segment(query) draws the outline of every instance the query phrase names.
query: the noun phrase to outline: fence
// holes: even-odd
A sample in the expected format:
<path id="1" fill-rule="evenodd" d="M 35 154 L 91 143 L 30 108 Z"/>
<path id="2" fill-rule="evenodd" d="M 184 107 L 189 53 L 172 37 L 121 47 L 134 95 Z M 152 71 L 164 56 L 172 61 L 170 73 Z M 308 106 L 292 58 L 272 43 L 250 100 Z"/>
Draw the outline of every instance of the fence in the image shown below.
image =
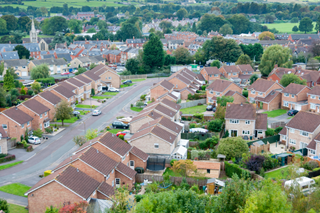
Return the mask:
<path id="1" fill-rule="evenodd" d="M 121 80 L 136 79 L 140 79 L 147 78 L 147 75 L 145 74 L 143 75 L 121 75 Z"/>
<path id="2" fill-rule="evenodd" d="M 216 134 L 212 133 L 181 133 L 181 139 L 185 139 L 189 140 L 190 139 L 194 139 L 196 138 L 200 140 L 200 141 L 205 140 L 208 138 L 210 138 Z"/>
<path id="3" fill-rule="evenodd" d="M 164 180 L 163 177 L 163 176 L 156 175 L 152 175 L 136 174 L 135 180 L 137 181 L 135 182 L 142 183 L 146 179 L 150 181 L 155 181 L 160 182 Z M 196 184 L 199 186 L 204 186 L 207 184 L 207 180 L 202 180 L 190 178 L 186 178 L 187 183 L 191 186 L 195 184 Z M 180 184 L 182 181 L 183 177 L 171 177 L 170 180 L 174 185 L 180 185 Z"/>
<path id="4" fill-rule="evenodd" d="M 192 101 L 188 102 L 178 104 L 182 107 L 180 108 L 185 108 L 197 106 L 199 104 L 206 104 L 206 99 L 201 99 Z"/>
<path id="5" fill-rule="evenodd" d="M 308 176 L 309 178 L 316 177 L 320 175 L 320 170 L 316 170 L 318 171 L 309 172 Z"/>
<path id="6" fill-rule="evenodd" d="M 165 169 L 166 160 L 165 158 L 153 157 L 149 157 L 147 161 L 147 169 L 154 171 L 157 171 Z"/>
<path id="7" fill-rule="evenodd" d="M 147 74 L 147 78 L 151 78 L 162 77 L 168 77 L 172 74 L 166 73 L 156 73 L 152 74 Z"/>
<path id="8" fill-rule="evenodd" d="M 281 122 L 277 122 L 271 123 L 271 128 L 276 129 L 274 128 L 281 127 L 285 127 L 286 123 L 282 121 Z"/>
<path id="9" fill-rule="evenodd" d="M 263 141 L 266 145 L 268 141 L 270 144 L 273 143 L 278 142 L 280 139 L 280 135 L 276 135 L 274 136 L 269 137 L 261 139 L 260 139 L 253 141 L 251 141 L 247 143 L 249 147 L 255 142 L 259 141 Z"/>

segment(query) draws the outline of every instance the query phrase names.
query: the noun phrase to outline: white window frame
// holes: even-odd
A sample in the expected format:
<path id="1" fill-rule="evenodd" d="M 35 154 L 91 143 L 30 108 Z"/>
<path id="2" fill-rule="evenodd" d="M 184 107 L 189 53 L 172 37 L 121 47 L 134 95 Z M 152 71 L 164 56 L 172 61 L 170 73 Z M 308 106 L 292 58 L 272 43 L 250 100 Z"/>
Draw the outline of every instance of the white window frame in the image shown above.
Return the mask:
<path id="1" fill-rule="evenodd" d="M 245 123 L 247 125 L 251 124 L 250 123 L 250 120 L 246 120 Z"/>
<path id="2" fill-rule="evenodd" d="M 286 135 L 282 135 L 282 139 L 285 140 L 286 140 Z"/>
<path id="3" fill-rule="evenodd" d="M 310 97 L 311 99 L 315 99 L 317 97 L 315 95 L 311 95 Z"/>
<path id="4" fill-rule="evenodd" d="M 231 73 L 228 73 L 228 76 L 231 76 Z"/>
<path id="5" fill-rule="evenodd" d="M 218 74 L 214 74 L 214 77 L 218 77 L 220 75 Z"/>
<path id="6" fill-rule="evenodd" d="M 293 94 L 291 94 L 291 96 L 293 99 L 295 95 Z"/>
<path id="7" fill-rule="evenodd" d="M 242 133 L 244 135 L 250 135 L 250 131 L 248 130 L 243 130 Z"/>
<path id="8" fill-rule="evenodd" d="M 305 131 L 300 131 L 300 135 L 306 137 L 310 136 L 309 135 L 309 133 Z"/>
<path id="9" fill-rule="evenodd" d="M 259 92 L 258 95 L 262 96 L 264 94 L 261 92 Z"/>
<path id="10" fill-rule="evenodd" d="M 114 187 L 114 180 L 112 180 L 112 187 Z"/>
<path id="11" fill-rule="evenodd" d="M 258 130 L 258 134 L 263 134 L 263 131 L 262 130 Z"/>
<path id="12" fill-rule="evenodd" d="M 312 103 L 310 103 L 310 108 L 312 109 L 316 109 L 316 105 Z"/>
<path id="13" fill-rule="evenodd" d="M 155 149 L 159 149 L 159 144 L 158 143 L 154 143 L 154 147 Z"/>
<path id="14" fill-rule="evenodd" d="M 220 95 L 220 92 L 216 92 L 216 95 Z"/>
<path id="15" fill-rule="evenodd" d="M 296 140 L 290 139 L 289 142 L 291 144 L 296 145 Z"/>
<path id="16" fill-rule="evenodd" d="M 283 106 L 288 107 L 289 106 L 289 102 L 285 101 L 283 102 Z"/>
<path id="17" fill-rule="evenodd" d="M 110 177 L 110 174 L 108 174 L 106 178 L 107 181 Z"/>
<path id="18" fill-rule="evenodd" d="M 47 112 L 43 113 L 46 115 L 44 116 L 47 116 Z"/>
<path id="19" fill-rule="evenodd" d="M 21 127 L 24 128 L 24 124 L 22 124 Z"/>
<path id="20" fill-rule="evenodd" d="M 251 91 L 252 94 L 256 94 L 255 93 L 254 89 L 253 91 Z"/>
<path id="21" fill-rule="evenodd" d="M 2 124 L 2 128 L 5 129 L 7 129 L 7 124 Z"/>
<path id="22" fill-rule="evenodd" d="M 30 123 L 30 122 L 28 120 L 27 125 L 28 127 Z"/>
<path id="23" fill-rule="evenodd" d="M 229 123 L 234 124 L 239 124 L 239 120 L 235 119 L 231 119 L 230 118 Z"/>
<path id="24" fill-rule="evenodd" d="M 284 94 L 285 97 L 289 97 L 289 94 L 288 93 L 284 93 Z"/>
<path id="25" fill-rule="evenodd" d="M 290 133 L 294 133 L 296 131 L 292 128 L 290 128 Z"/>
<path id="26" fill-rule="evenodd" d="M 41 113 L 40 116 L 41 119 L 43 117 Z"/>
<path id="27" fill-rule="evenodd" d="M 310 153 L 311 154 L 315 155 L 315 150 L 309 149 Z"/>
<path id="28" fill-rule="evenodd" d="M 213 94 L 213 91 L 211 89 L 209 93 L 212 94 Z"/>

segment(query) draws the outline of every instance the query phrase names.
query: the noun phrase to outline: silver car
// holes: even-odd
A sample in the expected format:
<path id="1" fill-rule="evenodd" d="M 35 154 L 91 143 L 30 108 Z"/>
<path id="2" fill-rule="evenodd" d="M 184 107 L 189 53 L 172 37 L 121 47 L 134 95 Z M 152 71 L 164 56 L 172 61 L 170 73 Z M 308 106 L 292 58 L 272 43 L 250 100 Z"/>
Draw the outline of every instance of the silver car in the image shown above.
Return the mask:
<path id="1" fill-rule="evenodd" d="M 101 111 L 99 110 L 94 110 L 92 114 L 93 116 L 97 116 L 101 114 Z"/>
<path id="2" fill-rule="evenodd" d="M 40 144 L 41 142 L 40 138 L 35 136 L 30 136 L 28 139 L 28 143 L 35 144 Z"/>

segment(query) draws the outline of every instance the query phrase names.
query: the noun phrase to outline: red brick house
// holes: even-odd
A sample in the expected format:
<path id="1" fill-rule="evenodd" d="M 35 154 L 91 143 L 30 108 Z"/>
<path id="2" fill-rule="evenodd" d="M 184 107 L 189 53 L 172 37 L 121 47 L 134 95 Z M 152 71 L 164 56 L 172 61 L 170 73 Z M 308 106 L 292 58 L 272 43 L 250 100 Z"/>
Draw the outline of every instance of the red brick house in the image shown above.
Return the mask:
<path id="1" fill-rule="evenodd" d="M 265 110 L 269 111 L 281 108 L 281 105 L 282 95 L 280 91 L 277 91 L 273 90 L 265 97 L 256 97 L 255 100 L 258 103 L 262 104 L 262 108 Z"/>
<path id="2" fill-rule="evenodd" d="M 229 79 L 234 78 L 238 78 L 240 73 L 241 73 L 240 69 L 235 65 L 231 66 L 222 66 L 219 70 L 220 72 L 224 77 Z"/>
<path id="3" fill-rule="evenodd" d="M 257 79 L 253 84 L 248 87 L 248 96 L 249 102 L 253 103 L 256 102 L 256 97 L 265 98 L 270 92 L 276 90 L 276 91 L 280 91 L 284 88 L 280 84 L 276 82 L 270 81 L 263 79 Z M 258 105 L 259 107 L 259 102 Z"/>
<path id="4" fill-rule="evenodd" d="M 60 98 L 56 95 L 50 91 L 45 91 L 38 94 L 39 95 L 34 96 L 34 99 L 44 105 L 50 109 L 49 114 L 49 119 L 52 120 L 54 118 L 55 114 L 55 107 L 61 102 L 61 98 Z"/>
<path id="5" fill-rule="evenodd" d="M 206 81 L 211 83 L 213 81 L 217 79 L 220 79 L 221 75 L 222 75 L 218 68 L 216 67 L 205 67 L 200 71 L 200 75 L 201 73 L 203 77 Z"/>
<path id="6" fill-rule="evenodd" d="M 320 111 L 320 86 L 316 86 L 314 87 L 307 93 L 308 97 L 309 110 L 313 111 L 311 112 L 315 112 L 319 113 Z"/>
<path id="7" fill-rule="evenodd" d="M 152 87 L 150 89 L 150 97 L 151 101 L 152 99 L 156 100 L 161 96 L 165 94 L 170 93 L 173 91 L 174 85 L 166 80 L 164 80 L 156 84 Z"/>
<path id="8" fill-rule="evenodd" d="M 304 85 L 297 84 L 291 83 L 286 88 L 282 90 L 282 105 L 281 103 L 282 108 L 287 109 L 303 110 L 304 111 L 308 110 L 308 95 L 306 95 L 310 92 L 310 88 Z"/>
<path id="9" fill-rule="evenodd" d="M 72 106 L 74 106 L 74 105 L 76 101 L 76 94 L 73 92 L 67 89 L 62 86 L 58 86 L 56 87 L 55 87 L 50 90 L 53 94 L 66 101 Z"/>

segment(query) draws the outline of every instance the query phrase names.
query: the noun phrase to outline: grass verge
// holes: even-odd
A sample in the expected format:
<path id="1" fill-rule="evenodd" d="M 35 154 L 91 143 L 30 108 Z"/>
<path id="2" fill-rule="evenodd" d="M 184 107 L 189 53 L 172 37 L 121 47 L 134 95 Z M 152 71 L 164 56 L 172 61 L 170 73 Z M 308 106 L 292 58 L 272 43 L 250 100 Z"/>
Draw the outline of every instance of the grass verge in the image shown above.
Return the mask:
<path id="1" fill-rule="evenodd" d="M 85 115 L 91 111 L 80 110 L 76 110 L 81 113 L 79 114 L 81 115 Z"/>
<path id="2" fill-rule="evenodd" d="M 139 112 L 143 110 L 143 108 L 135 107 L 131 107 L 129 108 L 133 111 Z"/>
<path id="3" fill-rule="evenodd" d="M 103 94 L 103 95 L 114 96 L 115 96 L 119 93 L 115 92 L 106 92 L 104 93 Z"/>
<path id="4" fill-rule="evenodd" d="M 75 106 L 77 107 L 75 108 L 88 108 L 86 109 L 94 108 L 94 109 L 98 107 L 93 105 L 92 106 L 88 105 L 79 104 Z"/>
<path id="5" fill-rule="evenodd" d="M 112 129 L 108 130 L 108 131 L 113 134 L 118 134 L 116 133 L 121 132 L 128 129 Z"/>
<path id="6" fill-rule="evenodd" d="M 128 86 L 133 86 L 135 84 L 131 83 L 133 84 L 123 84 L 119 87 L 121 88 L 130 87 Z"/>
<path id="7" fill-rule="evenodd" d="M 206 105 L 199 105 L 201 106 L 197 106 L 186 108 L 180 109 L 180 111 L 184 114 L 191 114 L 202 113 L 206 111 Z"/>
<path id="8" fill-rule="evenodd" d="M 96 99 L 109 99 L 109 97 L 101 96 L 94 96 L 91 98 Z"/>
<path id="9" fill-rule="evenodd" d="M 11 194 L 19 196 L 27 197 L 28 196 L 24 196 L 24 192 L 25 193 L 32 187 L 28 186 L 27 186 L 23 184 L 17 183 L 13 183 L 11 184 L 5 185 L 0 187 L 0 191 L 1 191 Z"/>
<path id="10" fill-rule="evenodd" d="M 277 117 L 286 113 L 288 111 L 284 109 L 276 109 L 278 110 L 266 111 L 268 112 L 263 112 L 263 114 L 267 114 L 269 118 L 270 117 Z"/>
<path id="11" fill-rule="evenodd" d="M 72 117 L 71 119 L 67 119 L 63 121 L 65 123 L 74 123 L 79 119 L 76 117 Z M 58 122 L 62 123 L 63 122 L 60 120 L 55 121 Z"/>
<path id="12" fill-rule="evenodd" d="M 22 161 L 19 161 L 12 163 L 0 166 L 0 171 L 14 166 L 20 164 L 24 162 Z"/>
<path id="13" fill-rule="evenodd" d="M 8 206 L 9 204 L 9 212 L 12 213 L 28 213 L 28 210 L 24 209 L 26 208 L 22 206 L 9 203 Z"/>
<path id="14" fill-rule="evenodd" d="M 135 82 L 140 82 L 146 80 L 145 78 L 141 79 L 133 79 L 130 81 Z M 122 80 L 122 82 L 126 81 L 127 80 Z"/>

